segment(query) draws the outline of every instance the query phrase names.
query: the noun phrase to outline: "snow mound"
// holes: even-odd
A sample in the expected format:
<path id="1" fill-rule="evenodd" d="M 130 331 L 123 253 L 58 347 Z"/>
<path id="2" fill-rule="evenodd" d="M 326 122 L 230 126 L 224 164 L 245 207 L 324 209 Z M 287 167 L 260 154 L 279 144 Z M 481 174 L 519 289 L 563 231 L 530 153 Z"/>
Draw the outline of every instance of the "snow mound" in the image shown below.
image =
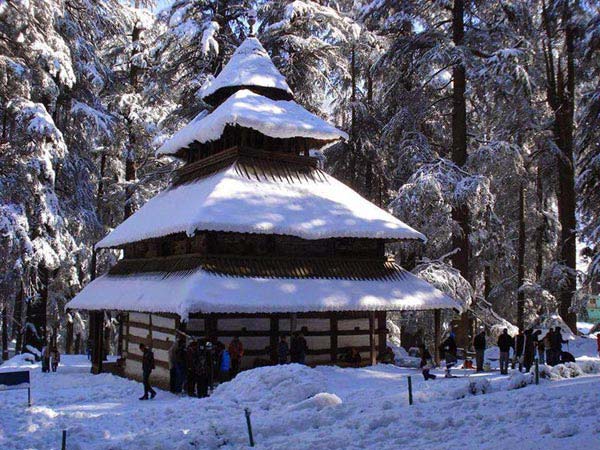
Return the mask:
<path id="1" fill-rule="evenodd" d="M 523 373 L 516 371 L 512 371 L 509 378 L 508 386 L 507 390 L 513 390 L 523 388 L 527 386 L 528 384 L 532 384 L 534 380 L 534 373 Z"/>
<path id="2" fill-rule="evenodd" d="M 322 388 L 326 381 L 323 375 L 319 372 L 306 366 L 298 364 L 290 364 L 282 366 L 268 366 L 242 372 L 235 377 L 231 382 L 220 385 L 215 391 L 211 397 L 225 401 L 230 401 L 254 408 L 268 410 L 274 407 L 297 405 L 306 400 L 312 400 L 314 405 L 322 405 L 333 400 L 321 397 L 315 398 L 318 394 L 325 395 Z"/>
<path id="3" fill-rule="evenodd" d="M 341 398 L 334 394 L 323 392 L 316 395 L 297 404 L 290 407 L 289 410 L 301 410 L 312 409 L 321 410 L 329 406 L 333 407 L 342 404 Z"/>
<path id="4" fill-rule="evenodd" d="M 573 378 L 578 377 L 584 375 L 583 371 L 577 363 L 572 363 L 568 362 L 564 364 L 559 364 L 553 367 L 551 371 L 551 378 L 555 379 L 568 378 Z"/>

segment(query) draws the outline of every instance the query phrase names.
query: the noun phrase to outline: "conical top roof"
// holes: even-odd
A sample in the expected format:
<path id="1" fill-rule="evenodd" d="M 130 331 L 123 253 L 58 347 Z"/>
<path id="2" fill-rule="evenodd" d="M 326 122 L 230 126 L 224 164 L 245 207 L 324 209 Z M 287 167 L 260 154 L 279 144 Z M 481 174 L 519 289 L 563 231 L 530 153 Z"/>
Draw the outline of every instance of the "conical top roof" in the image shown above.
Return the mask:
<path id="1" fill-rule="evenodd" d="M 247 88 L 277 100 L 289 100 L 293 99 L 293 94 L 284 77 L 276 68 L 267 52 L 256 37 L 248 37 L 236 50 L 229 61 L 216 78 L 209 79 L 202 87 L 200 91 L 201 98 L 208 103 L 213 104 L 220 103 L 219 99 L 224 99 L 228 97 L 234 92 L 240 89 Z"/>

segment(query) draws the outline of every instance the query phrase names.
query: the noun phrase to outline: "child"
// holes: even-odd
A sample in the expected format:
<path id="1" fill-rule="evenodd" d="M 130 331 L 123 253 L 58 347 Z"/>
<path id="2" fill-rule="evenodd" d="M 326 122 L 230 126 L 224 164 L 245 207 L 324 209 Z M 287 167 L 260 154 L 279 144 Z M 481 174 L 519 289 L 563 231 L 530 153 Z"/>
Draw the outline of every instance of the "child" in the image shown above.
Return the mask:
<path id="1" fill-rule="evenodd" d="M 60 354 L 57 348 L 54 348 L 51 353 L 51 364 L 52 372 L 56 372 L 60 361 Z"/>
<path id="2" fill-rule="evenodd" d="M 432 356 L 423 343 L 420 347 L 420 357 L 421 355 L 420 367 L 425 380 L 426 381 L 430 379 L 436 379 L 436 375 L 430 373 L 430 371 L 433 366 Z"/>

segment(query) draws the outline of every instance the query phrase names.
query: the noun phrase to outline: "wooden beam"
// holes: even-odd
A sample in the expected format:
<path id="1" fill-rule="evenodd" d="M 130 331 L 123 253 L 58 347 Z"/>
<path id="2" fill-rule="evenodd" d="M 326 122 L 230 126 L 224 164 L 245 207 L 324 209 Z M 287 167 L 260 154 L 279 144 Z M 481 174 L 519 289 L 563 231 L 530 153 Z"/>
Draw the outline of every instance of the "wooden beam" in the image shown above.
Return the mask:
<path id="1" fill-rule="evenodd" d="M 434 309 L 434 343 L 435 347 L 434 349 L 435 361 L 438 365 L 440 361 L 440 355 L 439 348 L 441 344 L 441 309 Z"/>
<path id="2" fill-rule="evenodd" d="M 387 311 L 379 311 L 376 313 L 377 321 L 378 345 L 378 350 L 381 355 L 385 352 L 387 345 L 387 323 L 386 319 Z"/>
<path id="3" fill-rule="evenodd" d="M 330 331 L 331 335 L 330 340 L 330 346 L 331 362 L 336 364 L 338 355 L 338 330 L 337 313 L 333 312 L 330 318 Z"/>
<path id="4" fill-rule="evenodd" d="M 370 364 L 375 366 L 376 362 L 376 351 L 375 328 L 375 311 L 369 311 L 369 329 L 370 351 Z"/>
<path id="5" fill-rule="evenodd" d="M 98 374 L 102 372 L 103 358 L 103 330 L 104 312 L 100 310 L 101 311 L 90 311 L 89 316 L 89 322 L 91 345 L 91 372 L 94 374 Z"/>
<path id="6" fill-rule="evenodd" d="M 279 319 L 276 317 L 270 317 L 270 356 L 272 364 L 277 364 L 278 360 L 278 348 L 279 326 Z"/>

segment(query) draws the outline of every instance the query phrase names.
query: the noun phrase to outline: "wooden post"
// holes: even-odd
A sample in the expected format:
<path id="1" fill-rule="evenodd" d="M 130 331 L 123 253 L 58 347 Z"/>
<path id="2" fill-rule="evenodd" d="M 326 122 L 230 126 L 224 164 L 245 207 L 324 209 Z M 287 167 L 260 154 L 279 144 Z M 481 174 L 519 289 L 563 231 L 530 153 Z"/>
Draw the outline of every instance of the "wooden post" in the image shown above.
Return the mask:
<path id="1" fill-rule="evenodd" d="M 103 354 L 103 323 L 104 315 L 103 311 L 90 311 L 89 316 L 89 330 L 91 342 L 91 360 L 92 366 L 90 371 L 94 374 L 98 374 L 102 372 Z"/>
<path id="2" fill-rule="evenodd" d="M 65 353 L 68 354 L 72 354 L 73 352 L 73 319 L 70 312 L 68 314 L 67 312 L 66 325 L 66 334 Z"/>
<path id="3" fill-rule="evenodd" d="M 333 311 L 330 318 L 330 348 L 331 362 L 336 364 L 338 355 L 338 321 L 337 314 Z"/>
<path id="4" fill-rule="evenodd" d="M 278 364 L 278 351 L 279 329 L 279 320 L 278 316 L 270 316 L 270 358 L 272 364 Z"/>
<path id="5" fill-rule="evenodd" d="M 297 315 L 296 313 L 292 313 L 290 316 L 290 337 L 296 331 L 297 325 Z"/>
<path id="6" fill-rule="evenodd" d="M 387 324 L 386 319 L 387 311 L 379 311 L 376 313 L 377 317 L 377 322 L 378 344 L 378 350 L 380 354 L 384 353 L 387 347 Z"/>
<path id="7" fill-rule="evenodd" d="M 441 344 L 441 309 L 434 309 L 434 344 L 435 346 L 434 351 L 436 365 L 440 363 L 440 357 L 439 348 Z"/>
<path id="8" fill-rule="evenodd" d="M 370 351 L 370 364 L 375 366 L 376 362 L 376 353 L 375 330 L 375 311 L 369 311 L 369 329 Z"/>
<path id="9" fill-rule="evenodd" d="M 118 326 L 118 332 L 117 353 L 118 357 L 122 357 L 123 352 L 124 336 L 123 337 L 124 329 L 124 318 L 125 314 L 120 312 L 117 314 Z"/>

